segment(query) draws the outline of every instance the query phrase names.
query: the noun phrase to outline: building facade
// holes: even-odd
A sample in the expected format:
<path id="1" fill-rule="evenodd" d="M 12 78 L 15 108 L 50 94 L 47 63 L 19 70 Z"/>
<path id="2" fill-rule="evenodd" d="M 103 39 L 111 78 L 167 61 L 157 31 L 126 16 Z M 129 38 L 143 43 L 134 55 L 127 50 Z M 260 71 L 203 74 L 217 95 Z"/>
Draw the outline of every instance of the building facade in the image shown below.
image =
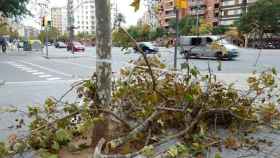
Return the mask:
<path id="1" fill-rule="evenodd" d="M 67 31 L 67 11 L 66 7 L 58 7 L 54 8 L 51 8 L 51 16 L 52 26 L 58 29 L 61 34 L 65 34 Z"/>
<path id="2" fill-rule="evenodd" d="M 165 28 L 168 29 L 170 28 L 170 21 L 175 18 L 176 18 L 176 14 L 174 9 L 176 4 L 174 0 L 158 0 L 158 9 L 157 7 L 158 13 L 157 17 L 158 15 L 159 24 L 160 26 Z M 180 9 L 179 12 L 179 19 L 187 15 L 187 10 L 189 9 Z"/>
<path id="3" fill-rule="evenodd" d="M 246 12 L 248 7 L 256 2 L 258 0 L 221 0 L 220 5 L 220 25 L 226 25 L 224 26 L 232 25 L 234 22 L 235 21 L 239 19 L 242 14 L 242 13 Z"/>
<path id="4" fill-rule="evenodd" d="M 180 10 L 179 17 L 180 18 L 187 15 L 190 16 L 197 17 L 197 16 L 206 20 L 206 22 L 212 24 L 212 26 L 222 25 L 229 26 L 227 25 L 231 25 L 235 22 L 234 21 L 238 20 L 243 12 L 246 12 L 248 7 L 256 2 L 258 0 L 185 0 L 188 1 L 188 9 L 186 9 Z M 175 13 L 174 9 L 175 5 L 175 0 L 158 0 L 158 14 L 159 22 L 161 27 L 168 28 L 170 20 L 175 18 Z"/>
<path id="5" fill-rule="evenodd" d="M 217 26 L 219 23 L 219 16 L 220 0 L 189 0 L 188 5 L 189 3 L 189 10 L 188 14 L 192 16 L 197 16 L 201 17 L 206 20 L 206 22 L 213 25 L 213 26 Z"/>
<path id="6" fill-rule="evenodd" d="M 71 27 L 75 27 L 74 32 L 76 35 L 80 33 L 93 34 L 95 33 L 95 25 L 96 27 L 95 20 L 95 1 L 93 0 L 68 0 L 67 8 L 68 20 L 68 28 Z"/>

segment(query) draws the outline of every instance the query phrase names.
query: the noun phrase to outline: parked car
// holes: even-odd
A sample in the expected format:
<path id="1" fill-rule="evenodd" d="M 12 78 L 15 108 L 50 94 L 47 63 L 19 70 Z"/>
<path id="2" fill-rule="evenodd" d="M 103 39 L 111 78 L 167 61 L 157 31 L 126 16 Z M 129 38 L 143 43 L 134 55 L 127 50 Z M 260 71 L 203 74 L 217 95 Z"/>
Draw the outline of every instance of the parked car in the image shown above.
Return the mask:
<path id="1" fill-rule="evenodd" d="M 158 47 L 154 46 L 151 42 L 140 42 L 139 44 L 138 42 L 138 47 L 141 47 L 139 48 L 143 50 L 141 51 L 143 51 L 147 54 L 154 54 L 158 52 L 159 51 Z M 137 47 L 135 47 L 133 48 L 135 52 L 139 52 L 140 50 L 139 51 Z"/>
<path id="2" fill-rule="evenodd" d="M 181 54 L 184 54 L 189 56 L 190 57 L 200 58 L 203 57 L 214 57 L 220 59 L 228 59 L 230 60 L 234 58 L 239 56 L 238 47 L 232 44 L 224 38 L 220 36 L 181 36 L 180 38 L 181 50 Z"/>
<path id="3" fill-rule="evenodd" d="M 67 51 L 69 51 L 73 50 L 73 52 L 84 51 L 85 51 L 85 46 L 83 45 L 79 42 L 69 42 L 67 45 Z"/>
<path id="4" fill-rule="evenodd" d="M 55 48 L 66 48 L 68 46 L 63 42 L 56 42 L 55 44 Z"/>

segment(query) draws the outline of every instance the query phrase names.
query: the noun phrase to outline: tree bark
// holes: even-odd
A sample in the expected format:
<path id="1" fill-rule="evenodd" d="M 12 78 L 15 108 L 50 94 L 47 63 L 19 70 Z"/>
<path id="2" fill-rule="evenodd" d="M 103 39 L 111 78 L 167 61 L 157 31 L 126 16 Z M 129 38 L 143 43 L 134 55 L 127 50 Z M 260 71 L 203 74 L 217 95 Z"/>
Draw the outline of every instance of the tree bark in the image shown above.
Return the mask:
<path id="1" fill-rule="evenodd" d="M 103 105 L 107 106 L 110 104 L 111 100 L 111 77 L 112 73 L 111 62 L 111 47 L 112 43 L 111 36 L 111 15 L 110 0 L 95 0 L 96 16 L 96 47 L 97 59 L 96 63 L 97 83 L 97 90 L 98 100 L 101 105 Z"/>

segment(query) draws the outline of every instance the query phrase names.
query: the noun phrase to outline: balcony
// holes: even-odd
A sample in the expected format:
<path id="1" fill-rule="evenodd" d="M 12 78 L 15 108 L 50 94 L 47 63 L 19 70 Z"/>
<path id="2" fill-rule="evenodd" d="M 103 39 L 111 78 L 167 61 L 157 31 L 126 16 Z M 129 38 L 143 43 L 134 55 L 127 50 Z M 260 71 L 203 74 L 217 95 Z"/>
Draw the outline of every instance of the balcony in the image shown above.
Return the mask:
<path id="1" fill-rule="evenodd" d="M 191 7 L 198 6 L 205 5 L 205 1 L 203 0 L 198 0 L 194 1 L 189 1 L 189 6 Z"/>
<path id="2" fill-rule="evenodd" d="M 169 13 L 171 14 L 166 14 L 164 18 L 167 19 L 175 18 L 176 16 L 176 14 L 174 13 Z"/>
<path id="3" fill-rule="evenodd" d="M 195 11 L 197 10 L 193 10 L 189 12 L 191 13 L 189 14 L 193 15 L 197 15 L 198 13 L 198 15 L 202 15 L 206 13 L 205 10 L 201 10 Z"/>

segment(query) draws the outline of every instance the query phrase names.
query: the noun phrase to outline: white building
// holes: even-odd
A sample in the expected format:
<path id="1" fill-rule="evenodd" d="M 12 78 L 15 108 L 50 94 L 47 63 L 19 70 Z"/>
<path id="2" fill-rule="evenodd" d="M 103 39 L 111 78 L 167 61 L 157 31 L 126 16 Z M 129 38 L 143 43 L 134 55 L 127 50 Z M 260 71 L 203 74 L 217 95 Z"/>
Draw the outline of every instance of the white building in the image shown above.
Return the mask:
<path id="1" fill-rule="evenodd" d="M 55 8 L 51 8 L 51 16 L 52 26 L 58 29 L 59 31 L 59 32 L 63 34 L 67 32 L 67 11 L 66 7 L 53 7 Z"/>
<path id="2" fill-rule="evenodd" d="M 72 26 L 71 25 L 75 27 L 75 31 L 74 31 L 76 35 L 80 33 L 94 34 L 95 32 L 95 8 L 95 1 L 93 0 L 68 0 L 68 4 L 67 7 L 68 11 L 68 16 L 73 18 L 69 18 L 68 21 L 68 26 Z"/>

